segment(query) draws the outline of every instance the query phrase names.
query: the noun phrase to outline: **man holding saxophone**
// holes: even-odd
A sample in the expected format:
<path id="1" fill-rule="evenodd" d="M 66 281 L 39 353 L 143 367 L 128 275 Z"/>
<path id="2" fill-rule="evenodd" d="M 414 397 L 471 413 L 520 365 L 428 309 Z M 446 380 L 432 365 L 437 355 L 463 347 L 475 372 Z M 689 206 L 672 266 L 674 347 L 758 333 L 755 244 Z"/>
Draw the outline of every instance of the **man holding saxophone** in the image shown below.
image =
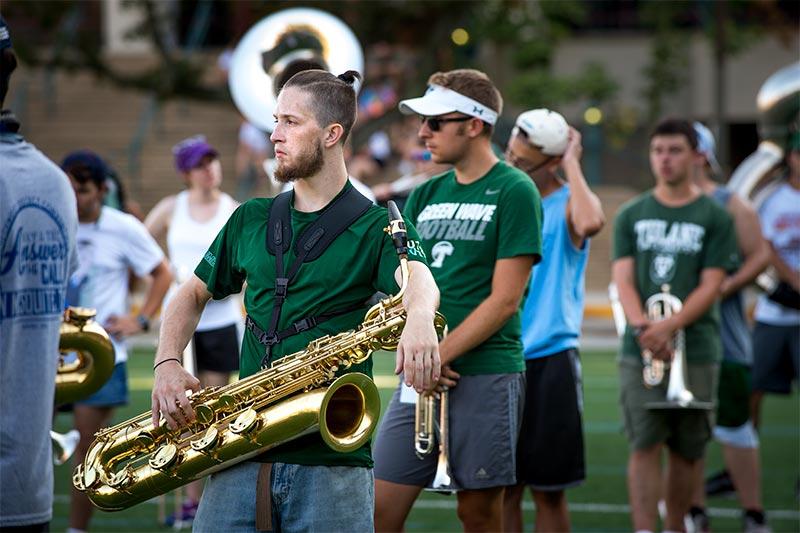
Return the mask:
<path id="1" fill-rule="evenodd" d="M 721 352 L 717 299 L 726 271 L 738 260 L 734 228 L 727 212 L 704 194 L 692 181 L 692 170 L 699 158 L 696 134 L 691 124 L 684 120 L 667 119 L 656 125 L 650 139 L 650 165 L 656 180 L 656 187 L 633 199 L 622 207 L 615 220 L 612 274 L 627 321 L 619 356 L 619 369 L 623 417 L 631 451 L 628 466 L 628 487 L 634 531 L 654 531 L 656 527 L 657 503 L 663 485 L 661 479 L 661 453 L 665 443 L 669 451 L 666 479 L 667 514 L 662 529 L 676 531 L 683 530 L 683 518 L 690 508 L 695 466 L 702 457 L 713 426 L 713 411 L 685 408 L 665 409 L 648 409 L 645 404 L 664 400 L 667 378 L 660 384 L 647 387 L 643 381 L 643 352 L 651 354 L 654 360 L 670 361 L 678 347 L 673 342 L 679 332 L 684 331 L 688 374 L 687 387 L 699 401 L 710 402 L 715 397 Z M 651 322 L 643 305 L 651 296 L 667 290 L 682 301 L 682 309 L 663 320 Z"/>
<path id="2" fill-rule="evenodd" d="M 363 303 L 376 291 L 397 293 L 397 254 L 383 230 L 387 211 L 371 204 L 315 259 L 306 263 L 296 250 L 298 235 L 338 205 L 339 198 L 361 201 L 348 181 L 342 150 L 356 116 L 356 96 L 353 86 L 359 75 L 353 71 L 337 76 L 321 70 L 307 70 L 292 76 L 278 95 L 272 138 L 278 163 L 276 179 L 294 182 L 294 192 L 288 192 L 290 227 L 277 226 L 279 237 L 290 231 L 292 245 L 284 255 L 265 246 L 276 238 L 268 235 L 267 221 L 278 199 L 255 198 L 237 208 L 191 277 L 178 291 L 166 311 L 155 363 L 155 380 L 152 398 L 154 424 L 162 414 L 170 428 L 188 424 L 196 417 L 184 391 L 199 389 L 198 381 L 180 366 L 180 357 L 207 302 L 240 291 L 246 280 L 245 305 L 249 316 L 241 353 L 240 377 L 246 377 L 266 366 L 279 365 L 282 357 L 304 349 L 312 339 L 354 328 L 364 316 Z M 210 475 L 194 523 L 195 531 L 229 531 L 250 529 L 373 531 L 373 477 L 369 444 L 351 453 L 333 452 L 316 432 L 276 447 L 255 459 Z M 431 388 L 439 378 L 440 366 L 437 336 L 432 323 L 439 295 L 413 228 L 408 225 L 410 277 L 403 302 L 408 318 L 397 351 L 397 372 L 403 371 L 407 383 L 420 391 Z M 371 358 L 346 370 L 371 374 Z M 277 275 L 282 270 L 296 275 Z"/>

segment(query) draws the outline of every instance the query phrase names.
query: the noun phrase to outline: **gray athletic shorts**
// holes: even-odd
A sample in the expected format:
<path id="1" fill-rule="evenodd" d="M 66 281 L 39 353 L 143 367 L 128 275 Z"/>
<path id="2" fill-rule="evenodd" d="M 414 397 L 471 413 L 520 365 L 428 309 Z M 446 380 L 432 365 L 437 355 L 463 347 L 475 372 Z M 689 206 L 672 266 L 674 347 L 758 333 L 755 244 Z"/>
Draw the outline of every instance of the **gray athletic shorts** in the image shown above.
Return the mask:
<path id="1" fill-rule="evenodd" d="M 473 490 L 516 484 L 516 446 L 524 401 L 524 372 L 516 373 L 469 376 L 461 376 L 457 386 L 449 391 L 449 453 L 450 475 L 456 488 Z M 398 385 L 380 427 L 373 448 L 375 479 L 412 486 L 429 487 L 435 475 L 438 458 L 438 431 L 435 450 L 423 459 L 417 457 L 414 448 L 415 405 L 411 403 L 400 403 L 402 385 Z M 438 419 L 438 401 L 435 410 Z"/>

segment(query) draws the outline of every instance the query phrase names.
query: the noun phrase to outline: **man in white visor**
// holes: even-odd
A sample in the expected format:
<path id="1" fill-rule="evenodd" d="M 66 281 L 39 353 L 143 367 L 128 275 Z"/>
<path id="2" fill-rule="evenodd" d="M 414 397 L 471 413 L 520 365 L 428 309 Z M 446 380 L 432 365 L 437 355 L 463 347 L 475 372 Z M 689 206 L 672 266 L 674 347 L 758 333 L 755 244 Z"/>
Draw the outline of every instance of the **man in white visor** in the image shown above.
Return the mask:
<path id="1" fill-rule="evenodd" d="M 486 74 L 471 69 L 432 74 L 425 96 L 400 102 L 400 112 L 421 116 L 420 135 L 434 162 L 453 165 L 452 169 L 427 181 L 412 192 L 405 206 L 405 217 L 418 228 L 422 245 L 441 294 L 440 311 L 446 316 L 450 330 L 439 346 L 443 367 L 440 385 L 449 388 L 447 442 L 450 467 L 437 471 L 438 446 L 417 453 L 414 440 L 416 392 L 398 385 L 375 441 L 376 531 L 399 531 L 420 491 L 427 487 L 457 491 L 459 517 L 466 531 L 501 531 L 503 486 L 515 484 L 515 459 L 525 369 L 521 343 L 520 304 L 533 264 L 540 260 L 542 240 L 541 198 L 530 177 L 497 158 L 490 145 L 491 132 L 503 105 L 500 94 Z M 432 435 L 439 443 L 441 435 Z"/>

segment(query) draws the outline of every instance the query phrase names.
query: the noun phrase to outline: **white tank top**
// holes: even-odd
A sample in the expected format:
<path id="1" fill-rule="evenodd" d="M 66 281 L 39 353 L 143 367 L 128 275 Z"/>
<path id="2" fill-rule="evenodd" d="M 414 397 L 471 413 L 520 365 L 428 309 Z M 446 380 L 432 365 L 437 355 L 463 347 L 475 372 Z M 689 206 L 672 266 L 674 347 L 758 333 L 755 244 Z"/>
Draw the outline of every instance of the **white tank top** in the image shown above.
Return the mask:
<path id="1" fill-rule="evenodd" d="M 189 195 L 188 191 L 182 191 L 176 195 L 175 205 L 167 234 L 167 246 L 177 283 L 183 282 L 191 276 L 211 244 L 230 216 L 236 208 L 236 203 L 228 194 L 221 193 L 217 212 L 210 220 L 200 223 L 190 216 L 188 200 Z M 237 299 L 229 297 L 223 300 L 209 300 L 197 327 L 197 331 L 204 331 L 222 328 L 241 321 L 241 311 Z M 171 298 L 173 289 L 167 298 Z"/>

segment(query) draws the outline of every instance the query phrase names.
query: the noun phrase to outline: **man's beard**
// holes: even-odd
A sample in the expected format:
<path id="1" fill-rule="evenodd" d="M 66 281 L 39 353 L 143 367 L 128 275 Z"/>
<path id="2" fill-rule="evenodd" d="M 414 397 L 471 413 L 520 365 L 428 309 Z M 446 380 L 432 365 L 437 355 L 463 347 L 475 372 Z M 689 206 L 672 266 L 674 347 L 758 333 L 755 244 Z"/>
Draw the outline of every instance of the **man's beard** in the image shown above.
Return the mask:
<path id="1" fill-rule="evenodd" d="M 297 163 L 293 166 L 286 164 L 279 164 L 274 173 L 275 179 L 281 183 L 286 183 L 295 181 L 302 178 L 307 178 L 317 173 L 322 168 L 324 161 L 322 143 L 317 139 L 315 149 L 311 150 L 311 153 L 304 153 L 299 156 Z"/>

